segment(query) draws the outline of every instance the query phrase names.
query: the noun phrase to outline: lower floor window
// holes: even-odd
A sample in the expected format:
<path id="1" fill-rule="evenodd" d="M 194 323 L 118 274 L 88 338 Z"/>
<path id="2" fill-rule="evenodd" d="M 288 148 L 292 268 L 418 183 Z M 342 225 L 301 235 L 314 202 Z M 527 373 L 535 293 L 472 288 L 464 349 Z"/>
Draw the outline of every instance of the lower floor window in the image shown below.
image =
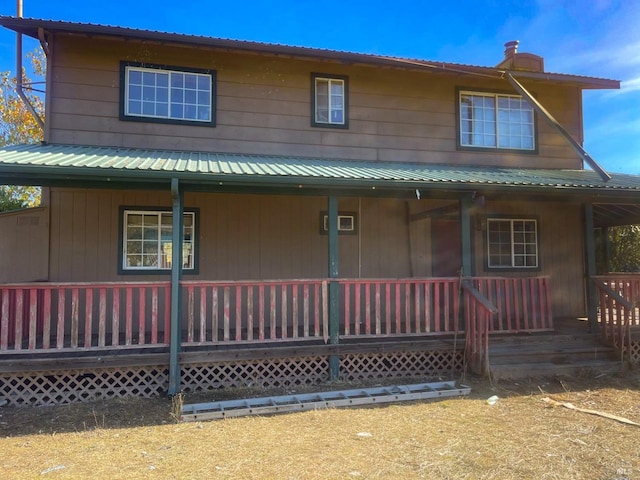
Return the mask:
<path id="1" fill-rule="evenodd" d="M 125 210 L 123 220 L 123 270 L 170 270 L 172 266 L 172 228 L 173 216 L 171 211 Z M 194 250 L 195 212 L 185 212 L 183 219 L 183 253 L 182 257 L 184 269 L 194 269 Z"/>
<path id="2" fill-rule="evenodd" d="M 537 268 L 539 264 L 538 257 L 538 245 L 537 220 L 533 219 L 487 219 L 488 268 Z"/>

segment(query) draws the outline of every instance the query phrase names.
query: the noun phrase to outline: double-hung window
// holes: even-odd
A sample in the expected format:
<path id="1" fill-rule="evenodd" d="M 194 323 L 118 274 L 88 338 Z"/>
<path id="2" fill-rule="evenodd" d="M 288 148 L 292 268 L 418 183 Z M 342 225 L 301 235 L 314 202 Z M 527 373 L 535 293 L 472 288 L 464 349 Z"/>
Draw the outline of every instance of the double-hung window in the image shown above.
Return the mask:
<path id="1" fill-rule="evenodd" d="M 348 128 L 348 78 L 343 76 L 316 74 L 312 74 L 312 126 L 340 128 Z"/>
<path id="2" fill-rule="evenodd" d="M 121 265 L 122 271 L 156 271 L 171 270 L 172 264 L 172 226 L 173 216 L 171 211 L 138 210 L 134 209 L 122 209 L 122 261 Z M 185 270 L 195 270 L 195 241 L 196 211 L 186 211 L 183 215 L 183 244 L 182 265 Z"/>
<path id="3" fill-rule="evenodd" d="M 205 125 L 215 125 L 215 72 L 202 70 L 189 70 L 170 67 L 158 67 L 146 65 L 122 63 L 122 70 L 121 119 L 126 120 L 178 123 L 187 123 Z"/>
<path id="4" fill-rule="evenodd" d="M 487 225 L 488 268 L 539 268 L 537 219 L 518 219 L 488 218 Z"/>
<path id="5" fill-rule="evenodd" d="M 529 103 L 522 97 L 514 95 L 459 91 L 459 139 L 461 147 L 531 151 L 535 150 L 534 112 Z"/>

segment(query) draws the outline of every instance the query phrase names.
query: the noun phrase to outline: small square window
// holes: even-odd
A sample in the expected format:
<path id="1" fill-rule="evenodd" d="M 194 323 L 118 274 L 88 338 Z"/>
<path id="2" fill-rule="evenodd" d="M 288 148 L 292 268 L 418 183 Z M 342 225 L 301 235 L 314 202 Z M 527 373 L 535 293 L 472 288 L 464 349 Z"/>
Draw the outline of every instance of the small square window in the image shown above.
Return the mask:
<path id="1" fill-rule="evenodd" d="M 338 234 L 357 234 L 358 225 L 357 224 L 357 213 L 353 212 L 338 212 Z M 328 234 L 328 213 L 324 210 L 320 215 L 320 230 L 321 234 Z"/>
<path id="2" fill-rule="evenodd" d="M 311 79 L 311 90 L 312 118 L 311 125 L 317 127 L 344 128 L 348 128 L 348 77 L 344 76 L 317 74 L 312 74 Z"/>

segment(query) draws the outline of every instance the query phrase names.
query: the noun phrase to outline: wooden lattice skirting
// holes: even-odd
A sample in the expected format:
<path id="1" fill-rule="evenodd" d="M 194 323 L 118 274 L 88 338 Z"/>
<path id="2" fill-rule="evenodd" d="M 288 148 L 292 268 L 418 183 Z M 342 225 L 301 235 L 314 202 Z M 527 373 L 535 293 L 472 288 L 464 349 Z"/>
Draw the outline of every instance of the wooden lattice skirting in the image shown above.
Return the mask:
<path id="1" fill-rule="evenodd" d="M 39 404 L 59 404 L 100 399 L 134 397 L 150 397 L 166 394 L 168 386 L 168 365 L 151 366 L 132 366 L 113 368 L 71 369 L 21 373 L 0 373 L 0 400 L 7 400 L 10 405 Z M 320 355 L 288 358 L 276 358 L 184 364 L 181 369 L 181 385 L 184 392 L 202 391 L 222 388 L 249 387 L 269 388 L 320 384 L 329 380 L 329 357 Z M 418 376 L 434 376 L 462 371 L 463 359 L 462 352 L 420 350 L 422 351 L 344 354 L 339 356 L 341 380 L 348 381 L 368 379 Z"/>
<path id="2" fill-rule="evenodd" d="M 168 383 L 168 366 L 128 367 L 127 368 L 60 370 L 39 372 L 0 374 L 0 399 L 7 400 L 9 404 L 15 405 L 26 404 L 59 404 L 100 399 L 131 397 L 151 397 L 167 391 Z"/>
<path id="3" fill-rule="evenodd" d="M 463 367 L 463 351 L 415 351 L 413 352 L 404 352 L 351 354 L 342 356 L 340 370 L 342 379 L 347 381 L 382 378 L 425 376 L 432 377 L 461 372 Z"/>
<path id="4" fill-rule="evenodd" d="M 630 363 L 637 365 L 639 365 L 640 363 L 640 341 L 636 341 L 631 343 L 629 354 L 629 359 Z"/>
<path id="5" fill-rule="evenodd" d="M 186 392 L 200 391 L 220 388 L 239 387 L 258 387 L 262 388 L 317 384 L 328 380 L 329 362 L 327 357 L 318 356 L 310 357 L 260 359 L 256 360 L 228 361 L 211 364 L 198 364 L 186 365 L 182 367 L 182 390 Z"/>

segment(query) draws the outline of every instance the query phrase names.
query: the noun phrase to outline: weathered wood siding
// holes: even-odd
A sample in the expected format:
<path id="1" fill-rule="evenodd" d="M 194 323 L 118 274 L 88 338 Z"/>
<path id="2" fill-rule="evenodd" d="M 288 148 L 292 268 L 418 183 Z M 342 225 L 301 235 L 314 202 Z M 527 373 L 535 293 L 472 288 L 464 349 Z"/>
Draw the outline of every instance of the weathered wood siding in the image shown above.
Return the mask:
<path id="1" fill-rule="evenodd" d="M 327 235 L 320 234 L 320 211 L 327 211 L 327 198 L 321 197 L 186 193 L 185 206 L 199 209 L 199 275 L 186 274 L 184 279 L 221 280 L 321 278 L 327 277 Z M 170 192 L 150 191 L 123 191 L 52 189 L 51 268 L 51 281 L 98 281 L 166 279 L 166 275 L 118 275 L 119 224 L 120 206 L 171 207 Z M 361 199 L 344 198 L 339 200 L 339 211 L 357 212 L 360 235 L 339 235 L 340 275 L 346 277 L 410 277 L 406 205 L 398 200 L 373 198 Z"/>
<path id="2" fill-rule="evenodd" d="M 0 213 L 0 283 L 44 281 L 48 280 L 48 270 L 49 212 L 47 207 L 39 207 L 21 211 Z"/>
<path id="3" fill-rule="evenodd" d="M 187 274 L 184 279 L 205 280 L 233 280 L 323 278 L 327 276 L 327 236 L 320 233 L 320 212 L 327 210 L 326 197 L 189 193 L 185 193 L 185 206 L 199 208 L 198 275 Z M 580 205 L 552 202 L 499 202 L 488 200 L 485 206 L 474 211 L 473 247 L 475 262 L 475 275 L 511 276 L 546 275 L 551 277 L 553 312 L 555 316 L 575 316 L 584 314 L 583 233 Z M 50 281 L 102 281 L 167 279 L 166 275 L 155 276 L 146 274 L 118 275 L 119 217 L 121 206 L 170 207 L 170 192 L 52 189 Z M 434 232 L 428 219 L 409 225 L 408 214 L 431 210 L 447 203 L 441 201 L 388 199 L 384 198 L 346 198 L 339 198 L 339 210 L 357 213 L 360 234 L 339 236 L 339 275 L 344 278 L 400 278 L 431 275 L 431 264 L 438 254 L 432 250 Z M 485 233 L 481 220 L 485 215 L 534 216 L 538 219 L 540 270 L 518 271 L 487 270 Z"/>
<path id="4" fill-rule="evenodd" d="M 476 210 L 475 242 L 476 276 L 488 275 L 505 276 L 524 276 L 529 275 L 526 270 L 508 272 L 497 269 L 487 270 L 486 248 L 486 230 L 480 219 L 486 215 L 499 215 L 514 218 L 533 217 L 538 219 L 538 241 L 540 269 L 530 272 L 530 276 L 547 275 L 551 278 L 551 292 L 553 315 L 557 317 L 579 316 L 585 314 L 584 269 L 584 231 L 581 206 L 569 203 L 533 201 L 529 202 L 493 202 L 489 200 L 484 207 Z"/>
<path id="5" fill-rule="evenodd" d="M 133 41 L 110 40 L 57 34 L 51 43 L 52 49 L 51 84 L 49 88 L 48 142 L 58 143 L 283 155 L 390 161 L 461 164 L 500 165 L 552 168 L 580 168 L 581 164 L 566 142 L 539 118 L 537 122 L 539 153 L 532 154 L 457 151 L 456 146 L 456 88 L 513 92 L 506 80 L 438 73 L 409 71 L 258 55 L 222 52 L 204 48 L 193 49 Z M 213 69 L 217 70 L 217 127 L 119 121 L 120 62 L 123 60 L 176 66 Z M 310 72 L 349 75 L 349 130 L 310 127 Z M 582 137 L 580 91 L 576 88 L 539 82 L 522 81 L 577 139 Z"/>

